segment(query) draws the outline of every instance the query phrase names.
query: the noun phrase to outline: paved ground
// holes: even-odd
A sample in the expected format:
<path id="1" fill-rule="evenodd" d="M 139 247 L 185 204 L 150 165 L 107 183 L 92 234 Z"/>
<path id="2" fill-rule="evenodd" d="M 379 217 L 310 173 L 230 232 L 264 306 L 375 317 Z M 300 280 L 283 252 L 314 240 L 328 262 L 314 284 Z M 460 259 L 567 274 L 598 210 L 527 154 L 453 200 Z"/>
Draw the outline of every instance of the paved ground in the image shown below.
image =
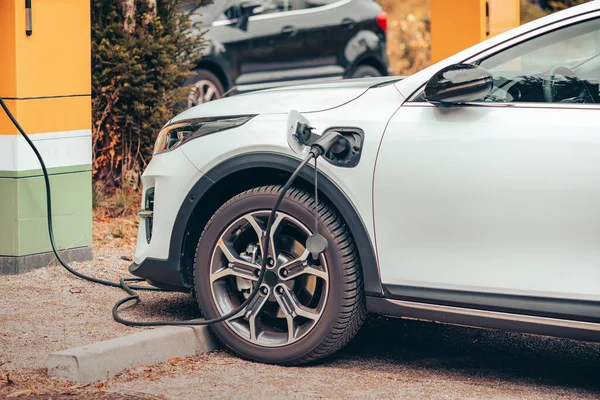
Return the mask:
<path id="1" fill-rule="evenodd" d="M 29 398 L 49 398 L 136 399 L 253 398 L 260 397 L 315 398 L 487 398 L 543 399 L 552 398 L 600 398 L 600 345 L 572 341 L 391 319 L 371 318 L 353 343 L 336 356 L 311 367 L 290 368 L 262 365 L 244 361 L 220 351 L 189 359 L 175 359 L 155 367 L 144 367 L 128 371 L 109 381 L 81 387 L 48 379 L 43 366 L 48 352 L 121 335 L 135 330 L 114 324 L 110 316 L 110 307 L 122 294 L 116 289 L 102 288 L 76 280 L 55 267 L 16 277 L 0 279 L 0 374 L 0 398 L 18 392 Z M 144 294 L 145 301 L 135 313 L 129 312 L 133 318 L 151 318 L 158 315 L 174 318 L 198 317 L 193 303 L 188 296 L 175 294 Z M 128 262 L 120 259 L 127 251 L 104 248 L 94 255 L 103 259 L 77 266 L 104 277 L 116 277 L 125 273 Z"/>

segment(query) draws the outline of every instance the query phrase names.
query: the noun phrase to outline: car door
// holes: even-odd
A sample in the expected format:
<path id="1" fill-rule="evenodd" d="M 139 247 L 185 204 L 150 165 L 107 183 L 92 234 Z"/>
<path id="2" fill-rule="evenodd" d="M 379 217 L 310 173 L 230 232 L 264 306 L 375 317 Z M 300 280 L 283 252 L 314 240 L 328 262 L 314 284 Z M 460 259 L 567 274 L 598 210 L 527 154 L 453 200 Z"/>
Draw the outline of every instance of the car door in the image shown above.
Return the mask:
<path id="1" fill-rule="evenodd" d="M 360 21 L 360 16 L 356 15 L 357 11 L 350 0 L 295 0 L 292 4 L 297 12 L 296 22 L 299 32 L 305 39 L 305 49 L 304 60 L 301 66 L 304 78 L 313 79 L 319 78 L 342 79 L 345 71 L 345 56 L 344 52 L 350 39 L 358 32 L 358 25 Z"/>
<path id="2" fill-rule="evenodd" d="M 238 90 L 243 91 L 294 84 L 305 83 L 309 80 L 317 80 L 337 78 L 343 78 L 344 69 L 337 60 L 354 28 L 355 22 L 348 18 L 344 19 L 343 15 L 350 10 L 350 0 L 262 0 L 262 5 L 249 22 L 249 30 L 252 34 L 253 59 L 242 67 L 242 74 L 238 81 Z"/>
<path id="3" fill-rule="evenodd" d="M 298 32 L 291 2 L 286 0 L 259 0 L 260 6 L 254 10 L 254 14 L 249 18 L 248 31 L 251 37 L 251 55 L 241 65 L 241 73 L 236 81 L 237 89 L 241 92 L 266 88 L 276 86 L 277 82 L 291 79 L 285 71 L 297 65 L 304 58 L 305 46 L 304 37 Z"/>
<path id="4" fill-rule="evenodd" d="M 596 14 L 542 29 L 544 33 L 503 44 L 467 62 L 477 63 L 491 73 L 494 79 L 494 90 L 483 101 L 449 107 L 436 107 L 417 96 L 399 109 L 390 121 L 381 144 L 375 172 L 374 193 L 374 214 L 377 248 L 383 283 L 388 296 L 436 303 L 547 316 L 555 316 L 590 320 L 598 317 L 600 308 L 600 195 L 600 20 Z M 547 98 L 545 89 L 550 82 L 552 96 Z"/>
<path id="5" fill-rule="evenodd" d="M 253 59 L 252 46 L 253 32 L 246 29 L 241 29 L 238 25 L 243 13 L 238 0 L 222 0 L 202 7 L 193 14 L 191 20 L 192 24 L 202 24 L 195 30 L 194 35 L 203 35 L 207 42 L 207 46 L 203 51 L 202 58 L 204 62 L 214 63 L 227 74 L 233 83 L 240 76 L 242 67 Z"/>

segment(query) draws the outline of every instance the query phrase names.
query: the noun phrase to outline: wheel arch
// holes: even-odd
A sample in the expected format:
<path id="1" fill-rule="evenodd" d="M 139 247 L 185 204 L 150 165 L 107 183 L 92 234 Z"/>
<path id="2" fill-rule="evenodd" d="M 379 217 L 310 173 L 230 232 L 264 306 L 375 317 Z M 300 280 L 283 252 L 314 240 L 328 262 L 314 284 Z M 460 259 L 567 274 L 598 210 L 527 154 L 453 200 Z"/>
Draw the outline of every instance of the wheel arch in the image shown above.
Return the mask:
<path id="1" fill-rule="evenodd" d="M 218 78 L 222 85 L 225 92 L 226 92 L 231 88 L 232 84 L 231 80 L 228 74 L 226 73 L 224 68 L 216 61 L 209 59 L 202 59 L 196 64 L 195 71 L 200 70 L 205 70 L 210 72 L 214 74 Z"/>
<path id="2" fill-rule="evenodd" d="M 369 53 L 365 54 L 355 61 L 352 65 L 348 70 L 347 77 L 351 77 L 358 67 L 363 66 L 370 66 L 374 68 L 380 72 L 382 76 L 388 76 L 389 72 L 385 63 L 375 54 Z"/>
<path id="3" fill-rule="evenodd" d="M 232 197 L 250 188 L 271 184 L 284 184 L 299 163 L 298 159 L 279 153 L 266 152 L 245 154 L 233 157 L 222 162 L 207 172 L 191 189 L 177 215 L 171 239 L 169 260 L 177 260 L 181 282 L 189 289 L 192 285 L 192 273 L 196 246 L 206 223 L 220 206 Z M 372 296 L 384 296 L 374 248 L 363 222 L 352 203 L 337 185 L 321 172 L 319 178 L 319 193 L 335 206 L 346 224 L 357 246 L 363 273 L 365 294 Z M 310 191 L 315 189 L 311 181 L 315 175 L 311 169 L 304 168 L 293 186 Z"/>

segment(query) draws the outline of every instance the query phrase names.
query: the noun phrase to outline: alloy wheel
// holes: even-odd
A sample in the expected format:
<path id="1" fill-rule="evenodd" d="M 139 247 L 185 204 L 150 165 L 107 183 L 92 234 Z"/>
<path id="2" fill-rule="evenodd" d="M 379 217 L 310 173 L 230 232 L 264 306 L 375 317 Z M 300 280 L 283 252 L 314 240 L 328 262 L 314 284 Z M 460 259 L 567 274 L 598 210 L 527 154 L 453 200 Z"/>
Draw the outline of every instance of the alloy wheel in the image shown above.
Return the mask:
<path id="1" fill-rule="evenodd" d="M 210 101 L 215 100 L 220 98 L 219 90 L 214 83 L 206 79 L 201 79 L 193 84 L 190 88 L 188 99 L 188 108 L 190 108 L 200 104 L 206 103 Z"/>
<path id="2" fill-rule="evenodd" d="M 310 332 L 320 319 L 326 304 L 329 287 L 329 274 L 326 260 L 322 255 L 314 261 L 304 245 L 311 232 L 305 225 L 293 217 L 278 211 L 271 231 L 268 257 L 264 280 L 257 295 L 244 311 L 226 323 L 238 336 L 254 344 L 267 347 L 276 347 L 288 345 L 296 342 Z M 245 214 L 226 227 L 219 237 L 211 257 L 210 272 L 210 283 L 213 299 L 220 313 L 224 314 L 239 306 L 249 295 L 258 279 L 263 258 L 262 241 L 270 210 L 264 210 Z"/>

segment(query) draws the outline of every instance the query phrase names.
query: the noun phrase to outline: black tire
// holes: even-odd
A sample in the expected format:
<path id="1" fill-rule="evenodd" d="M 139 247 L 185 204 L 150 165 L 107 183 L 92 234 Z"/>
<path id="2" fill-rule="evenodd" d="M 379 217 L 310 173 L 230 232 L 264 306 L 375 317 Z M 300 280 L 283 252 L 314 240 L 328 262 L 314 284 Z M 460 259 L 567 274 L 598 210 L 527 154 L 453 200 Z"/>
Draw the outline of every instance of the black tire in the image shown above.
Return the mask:
<path id="1" fill-rule="evenodd" d="M 211 326 L 216 335 L 231 351 L 244 358 L 259 362 L 287 365 L 295 365 L 311 362 L 332 354 L 348 343 L 355 336 L 367 316 L 363 286 L 362 273 L 355 245 L 342 219 L 331 205 L 320 200 L 318 213 L 319 233 L 327 239 L 329 246 L 325 256 L 329 271 L 329 282 L 327 300 L 320 318 L 309 332 L 296 342 L 280 347 L 267 347 L 256 344 L 242 338 L 234 332 L 227 323 L 219 323 Z M 209 281 L 211 256 L 223 230 L 231 223 L 248 212 L 271 209 L 282 186 L 265 186 L 246 191 L 229 200 L 215 213 L 205 227 L 198 244 L 194 266 L 194 285 L 196 289 L 198 304 L 206 318 L 215 318 L 221 315 L 216 307 Z M 314 200 L 313 196 L 304 191 L 292 187 L 283 199 L 279 211 L 292 216 L 307 226 L 314 226 L 314 218 L 313 214 Z"/>
<path id="2" fill-rule="evenodd" d="M 378 77 L 382 75 L 377 69 L 371 66 L 365 65 L 359 65 L 353 72 L 351 76 L 351 78 L 355 78 L 374 77 Z"/>
<path id="3" fill-rule="evenodd" d="M 215 93 L 208 101 L 216 100 L 221 98 L 225 91 L 221 82 L 217 76 L 208 70 L 199 69 L 195 71 L 195 75 L 188 77 L 185 81 L 183 85 L 190 88 L 190 92 L 188 100 L 188 108 L 195 105 L 199 104 L 206 101 L 198 102 L 197 96 L 193 101 L 191 98 L 193 95 L 191 91 L 196 89 L 196 85 L 200 82 L 209 82 Z"/>

